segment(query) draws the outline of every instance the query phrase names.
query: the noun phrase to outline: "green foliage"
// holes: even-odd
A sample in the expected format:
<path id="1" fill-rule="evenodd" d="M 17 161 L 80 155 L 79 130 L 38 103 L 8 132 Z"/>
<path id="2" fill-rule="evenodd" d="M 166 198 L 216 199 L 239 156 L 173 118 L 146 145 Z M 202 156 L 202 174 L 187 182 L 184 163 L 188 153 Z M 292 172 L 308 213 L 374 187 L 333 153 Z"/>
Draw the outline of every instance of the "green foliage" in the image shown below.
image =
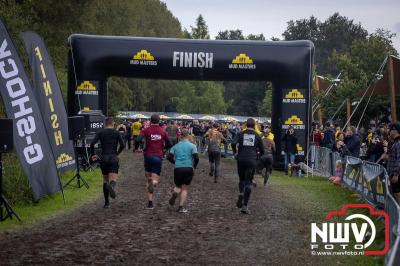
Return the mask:
<path id="1" fill-rule="evenodd" d="M 263 99 L 259 110 L 259 114 L 260 116 L 264 116 L 271 117 L 272 109 L 272 85 L 269 81 L 267 84 L 267 86 L 265 91 L 265 95 Z"/>
<path id="2" fill-rule="evenodd" d="M 317 66 L 317 73 L 324 75 L 330 74 L 334 75 L 338 73 L 337 67 L 328 60 L 334 50 L 339 53 L 348 52 L 354 40 L 365 40 L 368 34 L 366 30 L 359 24 L 354 23 L 354 21 L 342 16 L 337 13 L 335 13 L 326 20 L 323 23 L 313 16 L 308 19 L 303 19 L 295 21 L 289 21 L 287 28 L 283 34 L 284 40 L 311 40 L 314 44 L 316 48 L 315 53 L 315 63 Z"/>
<path id="3" fill-rule="evenodd" d="M 244 40 L 245 38 L 243 35 L 242 30 L 237 29 L 235 30 L 227 30 L 218 32 L 218 34 L 216 37 L 217 40 Z"/>
<path id="4" fill-rule="evenodd" d="M 265 41 L 265 36 L 262 34 L 249 34 L 249 35 L 245 37 L 243 34 L 242 30 L 238 29 L 234 30 L 231 30 L 219 31 L 217 36 L 215 38 L 218 40 L 260 40 Z"/>
<path id="5" fill-rule="evenodd" d="M 381 30 L 377 30 L 377 32 L 371 34 L 364 40 L 355 40 L 348 51 L 343 53 L 333 52 L 331 60 L 342 71 L 341 81 L 338 85 L 337 89 L 331 94 L 329 98 L 322 99 L 322 105 L 328 116 L 332 115 L 340 104 L 345 98 L 349 98 L 353 101 L 358 100 L 368 87 L 375 80 L 375 76 L 382 63 L 388 55 L 398 55 L 392 45 L 391 38 L 394 36 L 389 32 Z M 388 97 L 381 97 L 373 96 L 366 110 L 365 116 L 362 121 L 365 125 L 369 124 L 369 120 L 382 115 L 387 115 L 389 103 Z M 359 120 L 364 109 L 370 94 L 373 88 L 371 88 L 360 105 L 352 120 L 356 125 Z M 344 120 L 344 111 L 338 115 Z"/>
<path id="6" fill-rule="evenodd" d="M 177 107 L 177 112 L 188 113 L 206 113 L 210 114 L 221 113 L 226 113 L 229 103 L 225 102 L 223 97 L 224 93 L 224 87 L 222 83 L 216 82 L 204 81 L 206 82 L 198 81 L 185 81 L 178 84 L 179 97 L 173 97 L 173 102 L 175 102 Z"/>
<path id="7" fill-rule="evenodd" d="M 188 37 L 192 39 L 210 39 L 209 31 L 206 22 L 201 14 L 197 17 L 196 21 L 196 25 L 195 27 L 191 26 L 191 33 L 188 33 L 186 30 L 184 33 L 185 37 Z"/>

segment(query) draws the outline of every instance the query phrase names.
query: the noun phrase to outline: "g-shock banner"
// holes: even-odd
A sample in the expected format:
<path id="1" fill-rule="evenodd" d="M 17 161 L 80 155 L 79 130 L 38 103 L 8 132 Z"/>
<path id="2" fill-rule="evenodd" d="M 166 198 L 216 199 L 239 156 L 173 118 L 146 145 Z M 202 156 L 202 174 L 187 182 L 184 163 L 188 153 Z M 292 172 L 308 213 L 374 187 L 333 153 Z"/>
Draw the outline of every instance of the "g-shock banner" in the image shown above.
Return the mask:
<path id="1" fill-rule="evenodd" d="M 34 93 L 41 112 L 50 142 L 54 157 L 56 161 L 57 169 L 64 171 L 69 170 L 75 167 L 75 157 L 72 142 L 68 136 L 68 124 L 66 111 L 61 91 L 53 65 L 44 43 L 40 36 L 33 32 L 26 32 L 21 34 L 29 59 L 33 75 Z"/>
<path id="2" fill-rule="evenodd" d="M 59 179 L 54 159 L 38 105 L 33 94 L 30 83 L 24 69 L 13 43 L 2 21 L 0 19 L 0 91 L 8 117 L 13 119 L 14 129 L 14 137 L 15 149 L 31 185 L 34 199 L 36 200 L 42 197 L 61 190 L 62 188 Z"/>

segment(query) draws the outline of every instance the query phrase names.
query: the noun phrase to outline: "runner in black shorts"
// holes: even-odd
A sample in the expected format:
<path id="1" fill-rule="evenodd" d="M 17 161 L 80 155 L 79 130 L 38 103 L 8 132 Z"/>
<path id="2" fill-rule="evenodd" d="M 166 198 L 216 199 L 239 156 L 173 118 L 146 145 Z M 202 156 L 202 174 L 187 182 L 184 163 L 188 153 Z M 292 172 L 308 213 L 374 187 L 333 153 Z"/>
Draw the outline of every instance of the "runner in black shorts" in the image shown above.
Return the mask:
<path id="1" fill-rule="evenodd" d="M 108 208 L 110 204 L 109 201 L 109 194 L 112 198 L 116 197 L 115 189 L 118 176 L 119 162 L 118 155 L 121 153 L 125 146 L 124 142 L 121 135 L 118 131 L 114 129 L 114 123 L 113 119 L 109 117 L 105 121 L 105 128 L 97 133 L 90 146 L 92 160 L 97 160 L 97 156 L 94 151 L 94 146 L 99 140 L 100 142 L 102 151 L 101 158 L 101 169 L 103 176 L 103 190 L 105 201 L 104 208 Z"/>
<path id="2" fill-rule="evenodd" d="M 178 211 L 182 213 L 186 213 L 187 211 L 183 206 L 187 198 L 188 191 L 188 187 L 192 180 L 194 173 L 194 169 L 197 165 L 199 161 L 198 153 L 196 145 L 195 145 L 189 141 L 189 130 L 183 130 L 181 134 L 181 141 L 170 149 L 168 156 L 169 161 L 175 164 L 174 175 L 174 179 L 175 187 L 169 202 L 170 205 L 174 205 L 177 197 L 180 195 L 180 201 Z"/>

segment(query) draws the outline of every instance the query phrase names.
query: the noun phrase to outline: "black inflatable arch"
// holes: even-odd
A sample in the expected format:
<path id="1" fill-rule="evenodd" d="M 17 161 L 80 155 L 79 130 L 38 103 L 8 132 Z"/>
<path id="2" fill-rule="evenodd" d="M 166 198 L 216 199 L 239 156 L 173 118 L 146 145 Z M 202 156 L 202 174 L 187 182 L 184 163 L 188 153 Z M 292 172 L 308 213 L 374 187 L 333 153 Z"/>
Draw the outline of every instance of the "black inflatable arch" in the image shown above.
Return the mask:
<path id="1" fill-rule="evenodd" d="M 138 78 L 187 80 L 221 80 L 244 81 L 271 81 L 273 85 L 272 128 L 279 153 L 281 150 L 281 136 L 290 125 L 294 127 L 299 141 L 298 152 L 300 156 L 306 154 L 308 143 L 308 133 L 310 117 L 311 82 L 314 47 L 312 42 L 308 41 L 277 42 L 253 41 L 190 40 L 182 39 L 100 36 L 74 34 L 69 37 L 68 96 L 68 115 L 76 115 L 81 109 L 101 110 L 107 115 L 107 78 L 111 76 L 120 76 Z"/>

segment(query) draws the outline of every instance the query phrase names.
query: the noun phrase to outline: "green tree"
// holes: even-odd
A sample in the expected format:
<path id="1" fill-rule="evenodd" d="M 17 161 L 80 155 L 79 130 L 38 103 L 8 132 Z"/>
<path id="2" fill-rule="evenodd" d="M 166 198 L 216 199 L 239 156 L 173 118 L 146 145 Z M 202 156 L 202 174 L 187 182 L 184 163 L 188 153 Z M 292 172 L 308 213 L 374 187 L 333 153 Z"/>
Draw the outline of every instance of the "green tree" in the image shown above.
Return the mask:
<path id="1" fill-rule="evenodd" d="M 331 74 L 335 76 L 338 72 L 337 66 L 328 61 L 333 51 L 340 53 L 348 52 L 354 40 L 365 40 L 368 34 L 368 33 L 359 23 L 357 24 L 352 20 L 340 15 L 339 13 L 335 13 L 323 22 L 312 16 L 308 19 L 304 19 L 293 21 L 289 21 L 287 28 L 283 34 L 284 40 L 310 40 L 316 45 L 315 56 L 316 72 L 323 75 Z"/>
<path id="2" fill-rule="evenodd" d="M 176 104 L 178 112 L 187 113 L 206 113 L 211 114 L 222 113 L 222 114 L 226 113 L 227 108 L 229 104 L 225 102 L 224 97 L 223 99 L 224 89 L 223 84 L 219 82 L 203 81 L 183 81 L 178 84 L 178 90 L 180 91 L 178 97 L 173 97 L 173 100 Z"/>
<path id="3" fill-rule="evenodd" d="M 190 37 L 193 39 L 210 39 L 209 31 L 206 22 L 201 14 L 197 17 L 196 22 L 196 26 L 194 27 L 191 26 L 191 30 Z M 186 30 L 186 36 L 188 32 Z"/>
<path id="4" fill-rule="evenodd" d="M 266 40 L 264 35 L 262 34 L 249 34 L 246 38 L 246 40 L 257 40 L 264 41 Z"/>
<path id="5" fill-rule="evenodd" d="M 264 116 L 271 117 L 272 109 L 272 84 L 269 82 L 268 82 L 266 87 L 265 94 L 259 109 L 259 114 L 260 116 Z"/>
<path id="6" fill-rule="evenodd" d="M 377 72 L 385 58 L 389 55 L 397 55 L 397 51 L 393 48 L 392 43 L 393 34 L 389 32 L 380 29 L 376 32 L 371 34 L 364 40 L 355 40 L 348 52 L 341 53 L 333 52 L 331 61 L 342 71 L 341 81 L 336 89 L 329 97 L 321 98 L 321 102 L 327 116 L 330 117 L 345 98 L 350 98 L 352 102 L 360 99 L 363 93 L 376 79 Z M 370 119 L 377 118 L 377 116 L 387 114 L 387 106 L 389 106 L 388 97 L 373 96 L 369 104 L 366 109 L 365 115 L 362 122 L 367 124 Z M 366 95 L 352 119 L 353 123 L 358 122 L 365 107 L 368 99 L 373 88 L 373 85 L 370 91 Z M 344 120 L 344 111 L 338 115 Z"/>
<path id="7" fill-rule="evenodd" d="M 244 40 L 245 38 L 242 32 L 242 30 L 238 29 L 234 30 L 227 30 L 218 32 L 218 34 L 215 38 L 218 40 Z"/>

